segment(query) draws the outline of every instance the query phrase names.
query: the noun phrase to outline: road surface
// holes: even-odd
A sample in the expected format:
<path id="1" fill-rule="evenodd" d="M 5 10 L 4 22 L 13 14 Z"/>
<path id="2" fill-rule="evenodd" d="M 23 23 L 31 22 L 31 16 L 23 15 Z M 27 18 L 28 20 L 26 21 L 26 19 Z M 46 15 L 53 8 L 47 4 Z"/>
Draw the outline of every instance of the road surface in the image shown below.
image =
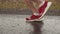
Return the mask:
<path id="1" fill-rule="evenodd" d="M 26 23 L 25 18 L 30 15 L 16 15 L 4 14 L 0 14 L 0 34 L 30 34 L 34 32 L 34 33 L 39 32 L 38 34 L 40 33 L 45 34 L 60 34 L 60 16 L 46 16 L 42 19 L 44 20 L 39 22 L 34 21 L 36 22 L 27 22 Z M 40 30 L 41 30 L 41 31 L 40 32 Z"/>

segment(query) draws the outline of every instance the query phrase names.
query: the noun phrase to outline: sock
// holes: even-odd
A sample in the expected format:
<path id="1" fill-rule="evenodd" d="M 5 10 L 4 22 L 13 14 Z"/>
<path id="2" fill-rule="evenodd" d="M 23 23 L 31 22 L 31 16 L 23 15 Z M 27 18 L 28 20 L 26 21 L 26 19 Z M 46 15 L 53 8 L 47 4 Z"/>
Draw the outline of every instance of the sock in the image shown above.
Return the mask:
<path id="1" fill-rule="evenodd" d="M 34 13 L 35 16 L 39 15 L 39 13 Z"/>

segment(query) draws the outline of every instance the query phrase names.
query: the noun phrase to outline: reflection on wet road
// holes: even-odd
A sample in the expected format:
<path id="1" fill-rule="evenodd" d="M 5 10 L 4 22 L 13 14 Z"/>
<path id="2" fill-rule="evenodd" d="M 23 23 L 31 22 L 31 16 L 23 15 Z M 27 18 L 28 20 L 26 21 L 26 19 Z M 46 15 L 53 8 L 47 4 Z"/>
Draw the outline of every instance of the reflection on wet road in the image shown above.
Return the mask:
<path id="1" fill-rule="evenodd" d="M 42 21 L 31 21 L 33 22 L 29 22 L 33 27 L 33 31 L 29 33 L 32 34 L 30 33 L 35 34 L 42 34 L 41 27 L 42 29 L 43 23 Z"/>

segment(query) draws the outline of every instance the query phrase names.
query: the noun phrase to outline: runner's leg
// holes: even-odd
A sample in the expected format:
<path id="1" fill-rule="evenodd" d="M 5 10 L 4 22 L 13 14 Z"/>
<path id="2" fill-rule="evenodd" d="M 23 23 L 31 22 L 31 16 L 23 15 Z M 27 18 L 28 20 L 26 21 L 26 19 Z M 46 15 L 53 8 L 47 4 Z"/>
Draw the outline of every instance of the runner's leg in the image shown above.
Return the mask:
<path id="1" fill-rule="evenodd" d="M 34 12 L 32 13 L 38 13 L 38 11 L 31 0 L 24 0 L 25 4 Z"/>

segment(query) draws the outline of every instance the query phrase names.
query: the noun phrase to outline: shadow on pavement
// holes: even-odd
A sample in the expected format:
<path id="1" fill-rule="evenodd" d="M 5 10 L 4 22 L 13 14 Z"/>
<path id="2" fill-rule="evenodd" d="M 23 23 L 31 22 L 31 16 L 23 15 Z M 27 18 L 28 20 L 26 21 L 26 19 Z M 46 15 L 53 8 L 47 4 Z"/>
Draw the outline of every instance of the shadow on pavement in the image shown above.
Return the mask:
<path id="1" fill-rule="evenodd" d="M 43 26 L 43 22 L 41 21 L 35 21 L 31 22 L 26 22 L 29 23 L 33 26 L 33 32 L 30 32 L 30 34 L 42 34 L 42 31 L 41 30 Z"/>

